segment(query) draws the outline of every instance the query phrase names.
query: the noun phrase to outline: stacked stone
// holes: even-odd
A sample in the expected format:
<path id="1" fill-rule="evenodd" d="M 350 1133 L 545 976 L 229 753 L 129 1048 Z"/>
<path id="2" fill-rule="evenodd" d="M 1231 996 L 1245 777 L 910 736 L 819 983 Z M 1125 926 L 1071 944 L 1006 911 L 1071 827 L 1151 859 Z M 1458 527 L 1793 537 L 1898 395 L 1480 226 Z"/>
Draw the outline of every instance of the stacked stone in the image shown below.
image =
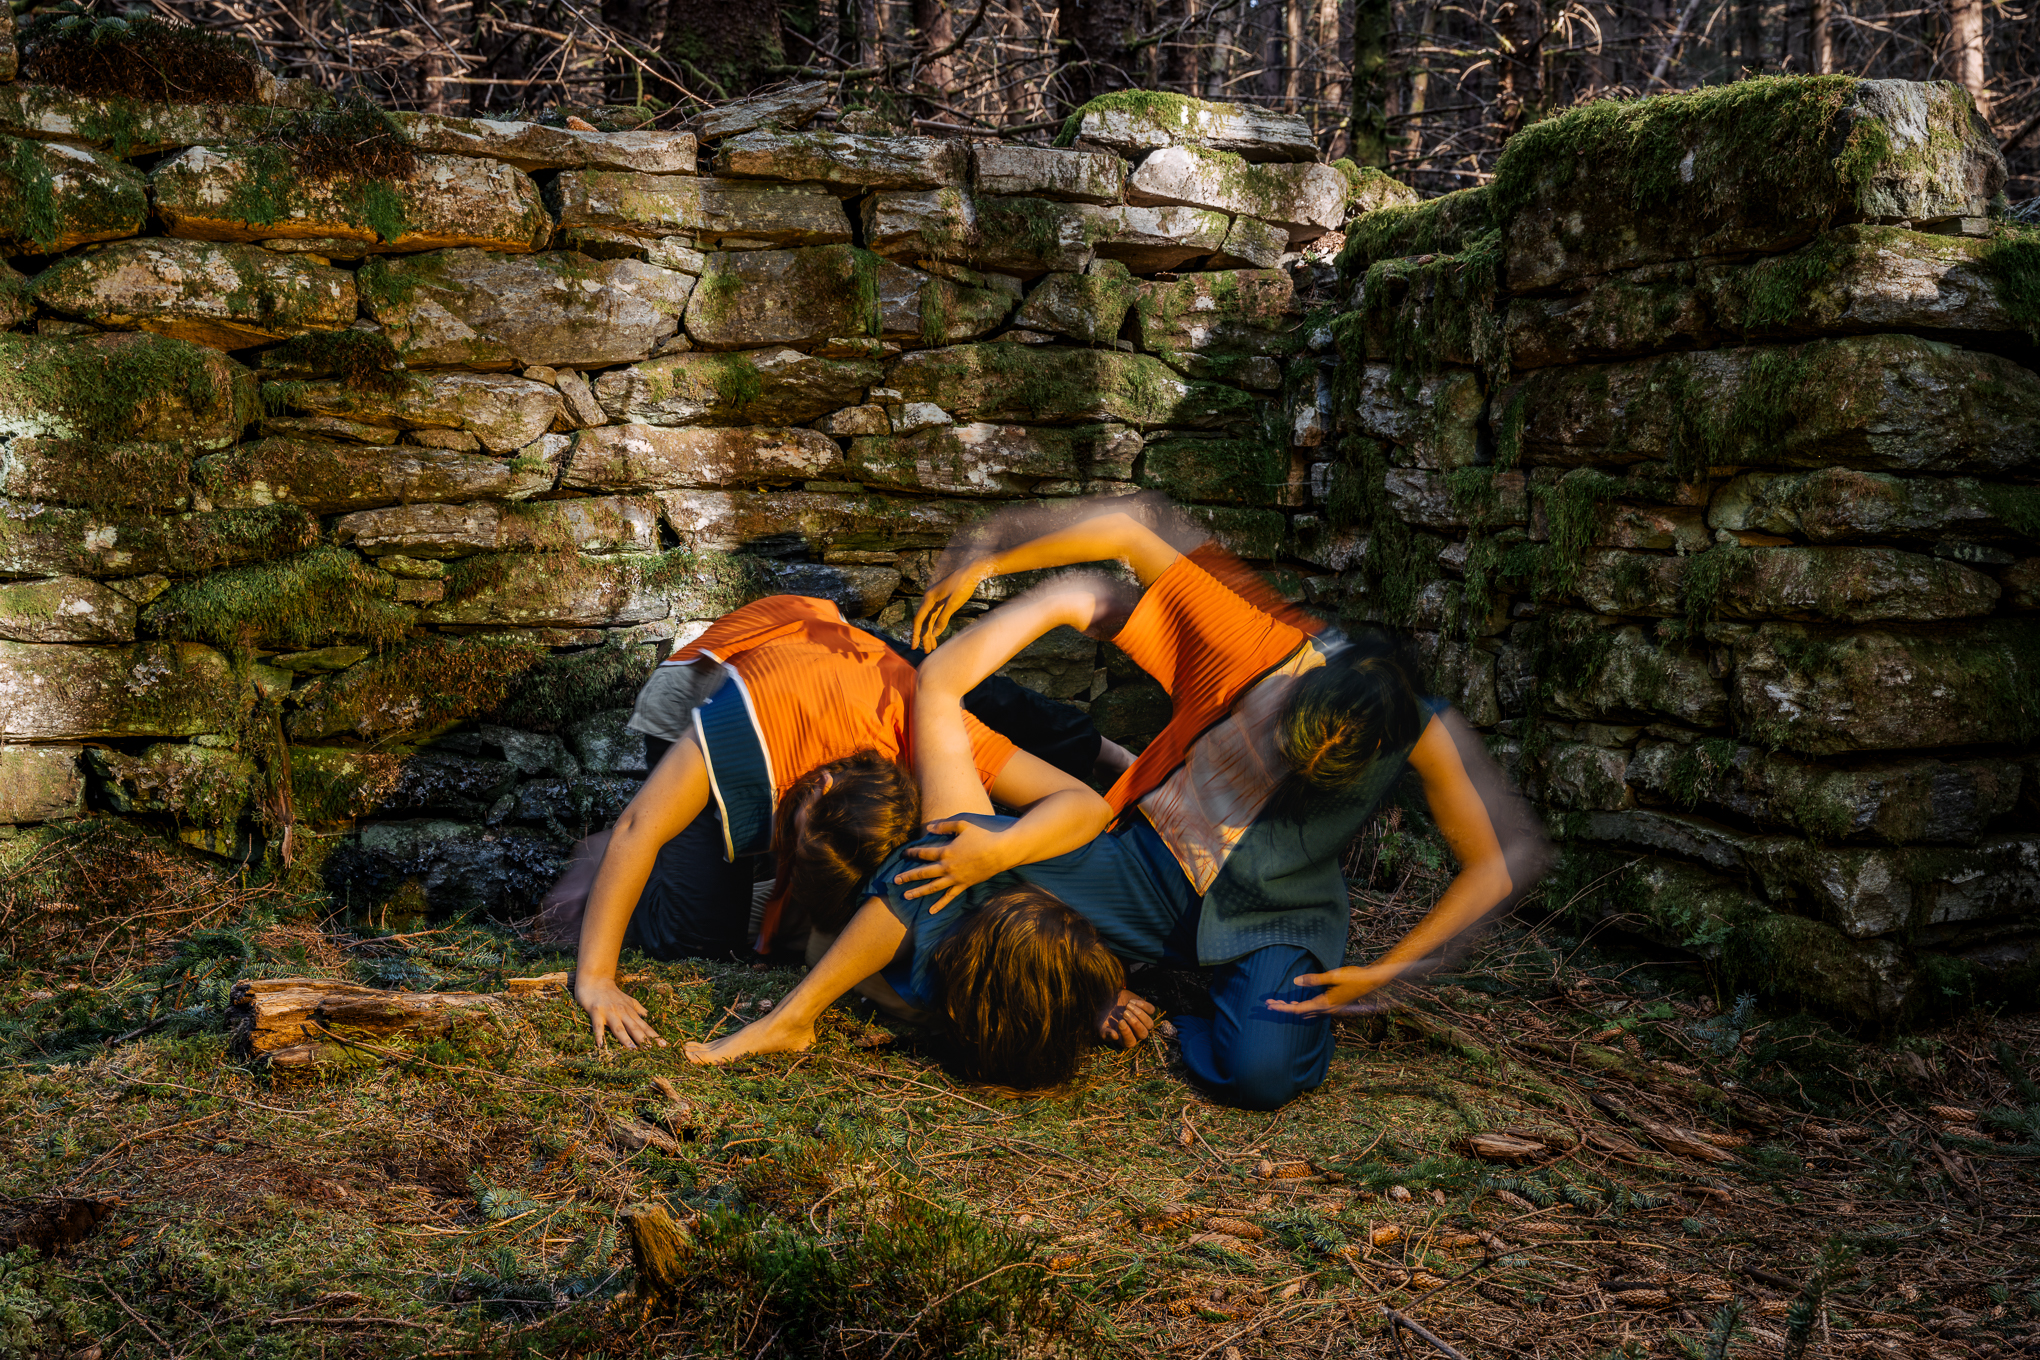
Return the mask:
<path id="1" fill-rule="evenodd" d="M 851 614 L 900 631 L 942 545 L 976 518 L 1013 501 L 1160 487 L 1195 505 L 1228 543 L 1271 564 L 1310 535 L 1300 454 L 1323 439 L 1329 333 L 1305 318 L 1292 275 L 1312 276 L 1299 248 L 1405 189 L 1322 164 L 1300 119 L 1159 96 L 1118 96 L 1081 113 L 1067 149 L 808 129 L 827 95 L 820 85 L 713 110 L 682 131 L 619 131 L 394 114 L 416 166 L 409 175 L 299 174 L 289 138 L 320 98 L 292 82 L 269 82 L 266 107 L 103 105 L 49 89 L 0 85 L 0 236 L 10 257 L 0 386 L 0 825 L 54 823 L 88 808 L 173 820 L 193 845 L 237 855 L 292 824 L 299 853 L 345 841 L 353 868 L 333 881 L 380 899 L 407 882 L 433 906 L 515 907 L 544 888 L 566 843 L 620 809 L 644 773 L 642 743 L 622 731 L 630 695 L 656 657 L 730 607 L 774 590 L 828 596 Z M 1167 719 L 1152 684 L 1073 634 L 1044 640 L 1012 668 L 1023 682 L 1087 704 L 1129 741 Z M 393 348 L 401 373 L 362 363 Z"/>
<path id="2" fill-rule="evenodd" d="M 1700 94 L 1573 111 L 1518 135 L 1489 186 L 1358 218 L 1342 255 L 1340 458 L 1314 472 L 1357 612 L 1415 627 L 1438 680 L 1524 780 L 1565 849 L 1554 903 L 1714 961 L 1723 984 L 1886 1030 L 1978 997 L 2031 1001 L 2040 974 L 2040 445 L 2040 236 L 2000 220 L 2004 169 L 1995 143 L 1958 87 L 1836 78 L 1751 81 Z"/>

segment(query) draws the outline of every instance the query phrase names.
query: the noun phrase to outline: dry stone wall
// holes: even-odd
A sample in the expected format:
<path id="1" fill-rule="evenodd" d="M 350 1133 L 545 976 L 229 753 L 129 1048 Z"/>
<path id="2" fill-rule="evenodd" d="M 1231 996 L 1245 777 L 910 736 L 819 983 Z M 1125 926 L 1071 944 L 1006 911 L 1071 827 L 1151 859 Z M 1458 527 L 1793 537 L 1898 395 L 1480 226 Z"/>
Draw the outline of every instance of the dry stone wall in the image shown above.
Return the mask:
<path id="1" fill-rule="evenodd" d="M 1348 609 L 1416 628 L 1437 675 L 1540 802 L 1565 853 L 1552 904 L 1714 961 L 1726 985 L 1888 1029 L 1983 998 L 2029 1005 L 2040 990 L 2040 426 L 2040 236 L 2004 218 L 2002 160 L 1962 92 L 1949 85 L 1826 79 L 1750 81 L 1691 96 L 1579 109 L 1524 131 L 1507 147 L 1492 185 L 1358 218 L 1342 250 L 1337 456 L 1312 471 L 1320 503 Z"/>
<path id="2" fill-rule="evenodd" d="M 334 109 L 290 82 L 269 82 L 266 107 L 100 104 L 47 88 L 0 85 L 0 323 L 0 824 L 34 838 L 87 814 L 149 817 L 220 856 L 294 855 L 358 908 L 519 911 L 544 891 L 570 841 L 615 815 L 645 774 L 643 742 L 622 730 L 635 689 L 658 658 L 728 608 L 775 590 L 823 595 L 873 626 L 901 632 L 938 551 L 960 528 L 1013 501 L 1161 488 L 1185 500 L 1242 553 L 1274 564 L 1306 514 L 1308 456 L 1323 441 L 1330 307 L 1306 315 L 1330 268 L 1299 253 L 1359 209 L 1416 198 L 1398 184 L 1322 164 L 1301 121 L 1242 108 L 1138 95 L 1088 110 L 1064 148 L 835 131 L 817 86 L 716 109 L 681 131 L 619 131 Z M 1045 639 L 1010 668 L 1024 683 L 1088 706 L 1113 734 L 1136 743 L 1167 720 L 1167 699 L 1133 668 L 1073 634 Z M 367 168 L 308 170 L 304 148 L 339 127 L 374 153 Z"/>

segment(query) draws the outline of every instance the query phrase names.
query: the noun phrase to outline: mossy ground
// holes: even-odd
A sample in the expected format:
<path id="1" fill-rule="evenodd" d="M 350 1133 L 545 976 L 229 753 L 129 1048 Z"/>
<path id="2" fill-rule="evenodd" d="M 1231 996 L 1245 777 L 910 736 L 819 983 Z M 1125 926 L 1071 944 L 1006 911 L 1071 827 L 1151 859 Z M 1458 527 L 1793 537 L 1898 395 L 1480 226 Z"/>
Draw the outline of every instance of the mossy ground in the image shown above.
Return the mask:
<path id="1" fill-rule="evenodd" d="M 558 991 L 513 1002 L 508 1023 L 352 1048 L 308 1080 L 235 1060 L 220 1015 L 235 978 L 313 975 L 419 990 L 498 990 L 504 978 L 571 966 L 492 927 L 458 922 L 400 939 L 318 925 L 328 908 L 302 885 L 196 868 L 130 828 L 84 826 L 0 842 L 0 1035 L 9 1196 L 79 1195 L 115 1202 L 98 1229 L 49 1260 L 20 1252 L 0 1272 L 13 1353 L 216 1356 L 525 1355 L 884 1356 L 1122 1355 L 1375 1356 L 1391 1352 L 1379 1309 L 1402 1309 L 1467 1355 L 1522 1354 L 1552 1360 L 1696 1354 L 1729 1299 L 1741 1305 L 1734 1360 L 1778 1354 L 1801 1304 L 1815 1357 L 2015 1348 L 2040 1316 L 2032 1265 L 2040 1192 L 2030 1157 L 2040 1119 L 2040 1025 L 1987 1015 L 1885 1048 L 1855 1043 L 1802 1018 L 1776 1018 L 1552 926 L 1511 926 L 1393 1018 L 1345 1022 L 1325 1086 L 1272 1116 L 1199 1101 L 1161 1042 L 1095 1056 L 1068 1089 L 1021 1099 L 955 1082 L 909 1032 L 832 1010 L 809 1054 L 720 1069 L 690 1068 L 675 1048 L 596 1054 L 577 1008 Z M 1450 860 L 1411 809 L 1355 846 L 1356 953 L 1378 950 L 1442 890 Z M 741 1024 L 792 983 L 790 971 L 631 959 L 628 984 L 674 1043 Z M 619 1209 L 651 1202 L 692 1226 L 679 1314 L 645 1317 Z M 1610 1108 L 1746 1141 L 1718 1165 L 1669 1155 Z M 1518 1168 L 1470 1160 L 1465 1136 L 1510 1127 L 1577 1146 Z M 1195 978 L 1151 975 L 1140 983 L 1172 1010 L 1196 1006 Z M 676 1150 L 624 1146 L 616 1121 L 651 1123 Z M 1929 1102 L 1981 1111 L 1968 1133 L 1939 1126 Z M 1813 1285 L 1819 1261 L 1846 1247 L 1858 1264 Z"/>

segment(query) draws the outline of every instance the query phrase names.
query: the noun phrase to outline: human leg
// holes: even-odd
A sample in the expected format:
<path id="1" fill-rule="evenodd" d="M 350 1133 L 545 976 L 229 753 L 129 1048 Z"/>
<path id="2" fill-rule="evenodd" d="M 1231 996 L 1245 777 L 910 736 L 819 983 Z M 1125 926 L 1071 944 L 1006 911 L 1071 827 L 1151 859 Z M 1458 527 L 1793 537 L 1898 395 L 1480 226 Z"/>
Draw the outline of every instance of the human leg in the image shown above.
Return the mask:
<path id="1" fill-rule="evenodd" d="M 661 959 L 688 957 L 743 958 L 750 954 L 748 928 L 755 865 L 753 857 L 740 857 L 734 864 L 724 858 L 721 827 L 712 811 L 705 812 L 660 848 L 651 874 L 633 912 L 623 943 Z"/>
<path id="2" fill-rule="evenodd" d="M 1328 1018 L 1287 1014 L 1267 1009 L 1268 999 L 1301 1000 L 1314 990 L 1293 985 L 1293 977 L 1322 970 L 1314 955 L 1298 946 L 1267 946 L 1217 969 L 1210 992 L 1218 1010 L 1212 1018 L 1184 1017 L 1175 1020 L 1185 1062 L 1194 1081 L 1225 1103 L 1251 1109 L 1273 1109 L 1323 1081 L 1333 1046 L 1332 1026 Z"/>

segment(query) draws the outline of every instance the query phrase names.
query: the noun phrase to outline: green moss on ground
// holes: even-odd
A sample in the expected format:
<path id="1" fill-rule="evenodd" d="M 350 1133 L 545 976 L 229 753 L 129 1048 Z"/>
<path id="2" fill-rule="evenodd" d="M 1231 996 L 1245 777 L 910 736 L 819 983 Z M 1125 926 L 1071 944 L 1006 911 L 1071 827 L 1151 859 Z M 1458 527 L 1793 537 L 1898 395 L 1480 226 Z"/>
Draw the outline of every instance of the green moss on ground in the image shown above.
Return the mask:
<path id="1" fill-rule="evenodd" d="M 160 636 L 205 643 L 228 650 L 264 643 L 297 650 L 344 641 L 390 642 L 402 637 L 415 622 L 415 611 L 391 602 L 393 579 L 342 548 L 322 546 L 292 558 L 218 572 L 176 585 L 143 613 L 144 622 Z"/>

